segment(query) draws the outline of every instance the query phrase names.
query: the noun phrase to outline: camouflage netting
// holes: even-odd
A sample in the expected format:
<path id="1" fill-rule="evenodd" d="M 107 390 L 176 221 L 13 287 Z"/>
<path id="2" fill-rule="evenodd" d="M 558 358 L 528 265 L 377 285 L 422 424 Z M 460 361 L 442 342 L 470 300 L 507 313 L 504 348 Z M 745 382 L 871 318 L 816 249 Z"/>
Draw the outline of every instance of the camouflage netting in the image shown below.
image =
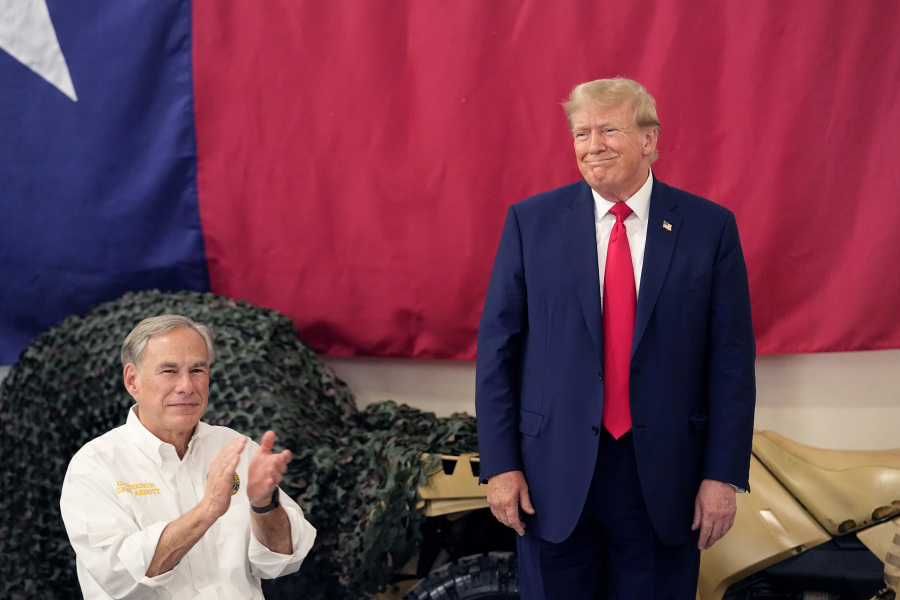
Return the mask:
<path id="1" fill-rule="evenodd" d="M 420 459 L 422 452 L 460 453 L 475 448 L 474 420 L 464 414 L 443 418 L 386 400 L 359 411 L 347 386 L 333 375 L 300 340 L 294 323 L 279 313 L 241 301 L 191 292 L 168 294 L 153 291 L 129 295 L 94 308 L 83 317 L 72 317 L 36 339 L 15 364 L 0 387 L 0 558 L 0 598 L 71 598 L 77 587 L 73 553 L 66 537 L 58 506 L 60 486 L 70 457 L 87 441 L 123 423 L 132 400 L 124 390 L 118 353 L 125 336 L 141 318 L 168 313 L 184 314 L 210 325 L 216 334 L 217 358 L 211 371 L 210 406 L 204 421 L 229 426 L 256 439 L 269 427 L 279 434 L 278 446 L 290 448 L 295 455 L 281 487 L 299 501 L 319 533 L 314 549 L 301 570 L 305 598 L 363 598 L 384 587 L 393 573 L 415 552 L 422 515 L 414 510 L 417 486 L 424 482 L 431 467 Z"/>

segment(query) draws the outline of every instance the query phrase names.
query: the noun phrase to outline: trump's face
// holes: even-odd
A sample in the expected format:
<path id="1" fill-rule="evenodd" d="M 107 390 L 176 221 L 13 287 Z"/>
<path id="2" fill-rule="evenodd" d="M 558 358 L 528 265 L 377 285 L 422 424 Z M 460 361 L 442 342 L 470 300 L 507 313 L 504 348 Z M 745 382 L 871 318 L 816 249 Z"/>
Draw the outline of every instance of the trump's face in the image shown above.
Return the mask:
<path id="1" fill-rule="evenodd" d="M 572 129 L 577 163 L 586 182 L 605 199 L 614 202 L 626 201 L 644 184 L 649 173 L 650 157 L 655 149 L 658 136 L 656 128 L 638 128 L 634 123 L 633 110 L 629 104 L 607 107 L 594 103 L 587 102 L 572 113 Z"/>
<path id="2" fill-rule="evenodd" d="M 201 336 L 190 328 L 180 327 L 152 337 L 147 341 L 140 367 L 130 363 L 125 367 L 124 376 L 126 388 L 139 404 L 138 418 L 146 428 L 160 439 L 177 446 L 187 441 L 208 406 L 209 368 L 207 348 Z"/>

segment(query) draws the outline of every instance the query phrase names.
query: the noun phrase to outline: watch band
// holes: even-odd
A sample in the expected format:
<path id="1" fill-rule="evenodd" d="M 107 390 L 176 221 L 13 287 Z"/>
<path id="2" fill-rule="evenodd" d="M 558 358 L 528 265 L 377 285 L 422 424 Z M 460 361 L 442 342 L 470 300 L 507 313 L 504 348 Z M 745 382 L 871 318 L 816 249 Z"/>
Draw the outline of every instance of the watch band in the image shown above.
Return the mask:
<path id="1" fill-rule="evenodd" d="M 277 485 L 273 491 L 271 500 L 270 504 L 262 507 L 258 507 L 251 504 L 251 507 L 254 512 L 258 514 L 264 514 L 269 512 L 280 506 L 279 495 L 279 489 Z"/>

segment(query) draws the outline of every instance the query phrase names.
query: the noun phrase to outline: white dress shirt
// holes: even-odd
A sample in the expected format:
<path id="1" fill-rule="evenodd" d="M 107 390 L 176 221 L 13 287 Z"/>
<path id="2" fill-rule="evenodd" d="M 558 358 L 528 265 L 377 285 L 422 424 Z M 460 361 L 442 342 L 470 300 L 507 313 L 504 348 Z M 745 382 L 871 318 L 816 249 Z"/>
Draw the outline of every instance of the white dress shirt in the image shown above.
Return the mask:
<path id="1" fill-rule="evenodd" d="M 209 465 L 228 441 L 241 434 L 227 428 L 198 423 L 183 459 L 179 459 L 174 446 L 161 441 L 141 424 L 132 406 L 125 424 L 87 443 L 71 460 L 63 483 L 60 506 L 69 539 L 76 553 L 78 578 L 85 598 L 174 598 L 263 599 L 259 578 L 271 578 L 297 571 L 312 545 L 317 531 L 304 518 L 301 508 L 281 490 L 279 499 L 290 520 L 293 555 L 271 552 L 256 539 L 250 528 L 250 506 L 246 491 L 248 465 L 259 444 L 248 440 L 237 467 L 231 506 L 172 570 L 152 578 L 145 577 L 163 528 L 199 503 L 204 493 Z"/>
<path id="2" fill-rule="evenodd" d="M 634 211 L 624 220 L 632 259 L 637 297 L 640 291 L 640 281 L 648 226 L 650 202 L 653 180 L 651 171 L 642 187 L 630 198 L 624 202 Z M 610 236 L 616 217 L 608 211 L 616 204 L 601 197 L 596 191 L 592 189 L 595 208 L 595 225 L 599 270 L 599 279 L 602 299 L 607 249 Z"/>

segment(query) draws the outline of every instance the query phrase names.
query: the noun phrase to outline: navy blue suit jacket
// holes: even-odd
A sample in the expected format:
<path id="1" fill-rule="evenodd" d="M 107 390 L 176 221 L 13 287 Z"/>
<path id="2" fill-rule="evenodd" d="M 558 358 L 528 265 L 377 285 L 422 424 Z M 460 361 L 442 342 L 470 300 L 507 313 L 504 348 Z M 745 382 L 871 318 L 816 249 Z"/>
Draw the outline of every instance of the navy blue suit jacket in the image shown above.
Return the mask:
<path id="1" fill-rule="evenodd" d="M 482 478 L 513 470 L 523 470 L 536 514 L 526 520 L 530 532 L 553 543 L 568 538 L 583 510 L 596 461 L 603 403 L 603 354 L 601 301 L 593 200 L 588 183 L 582 181 L 528 198 L 510 207 L 495 260 L 478 333 L 476 403 Z M 714 479 L 749 489 L 748 476 L 755 401 L 755 343 L 752 329 L 747 274 L 733 213 L 723 207 L 655 180 L 650 201 L 649 221 L 636 316 L 630 383 L 633 436 L 639 474 L 650 517 L 658 536 L 669 545 L 690 541 L 695 497 L 702 479 Z"/>

